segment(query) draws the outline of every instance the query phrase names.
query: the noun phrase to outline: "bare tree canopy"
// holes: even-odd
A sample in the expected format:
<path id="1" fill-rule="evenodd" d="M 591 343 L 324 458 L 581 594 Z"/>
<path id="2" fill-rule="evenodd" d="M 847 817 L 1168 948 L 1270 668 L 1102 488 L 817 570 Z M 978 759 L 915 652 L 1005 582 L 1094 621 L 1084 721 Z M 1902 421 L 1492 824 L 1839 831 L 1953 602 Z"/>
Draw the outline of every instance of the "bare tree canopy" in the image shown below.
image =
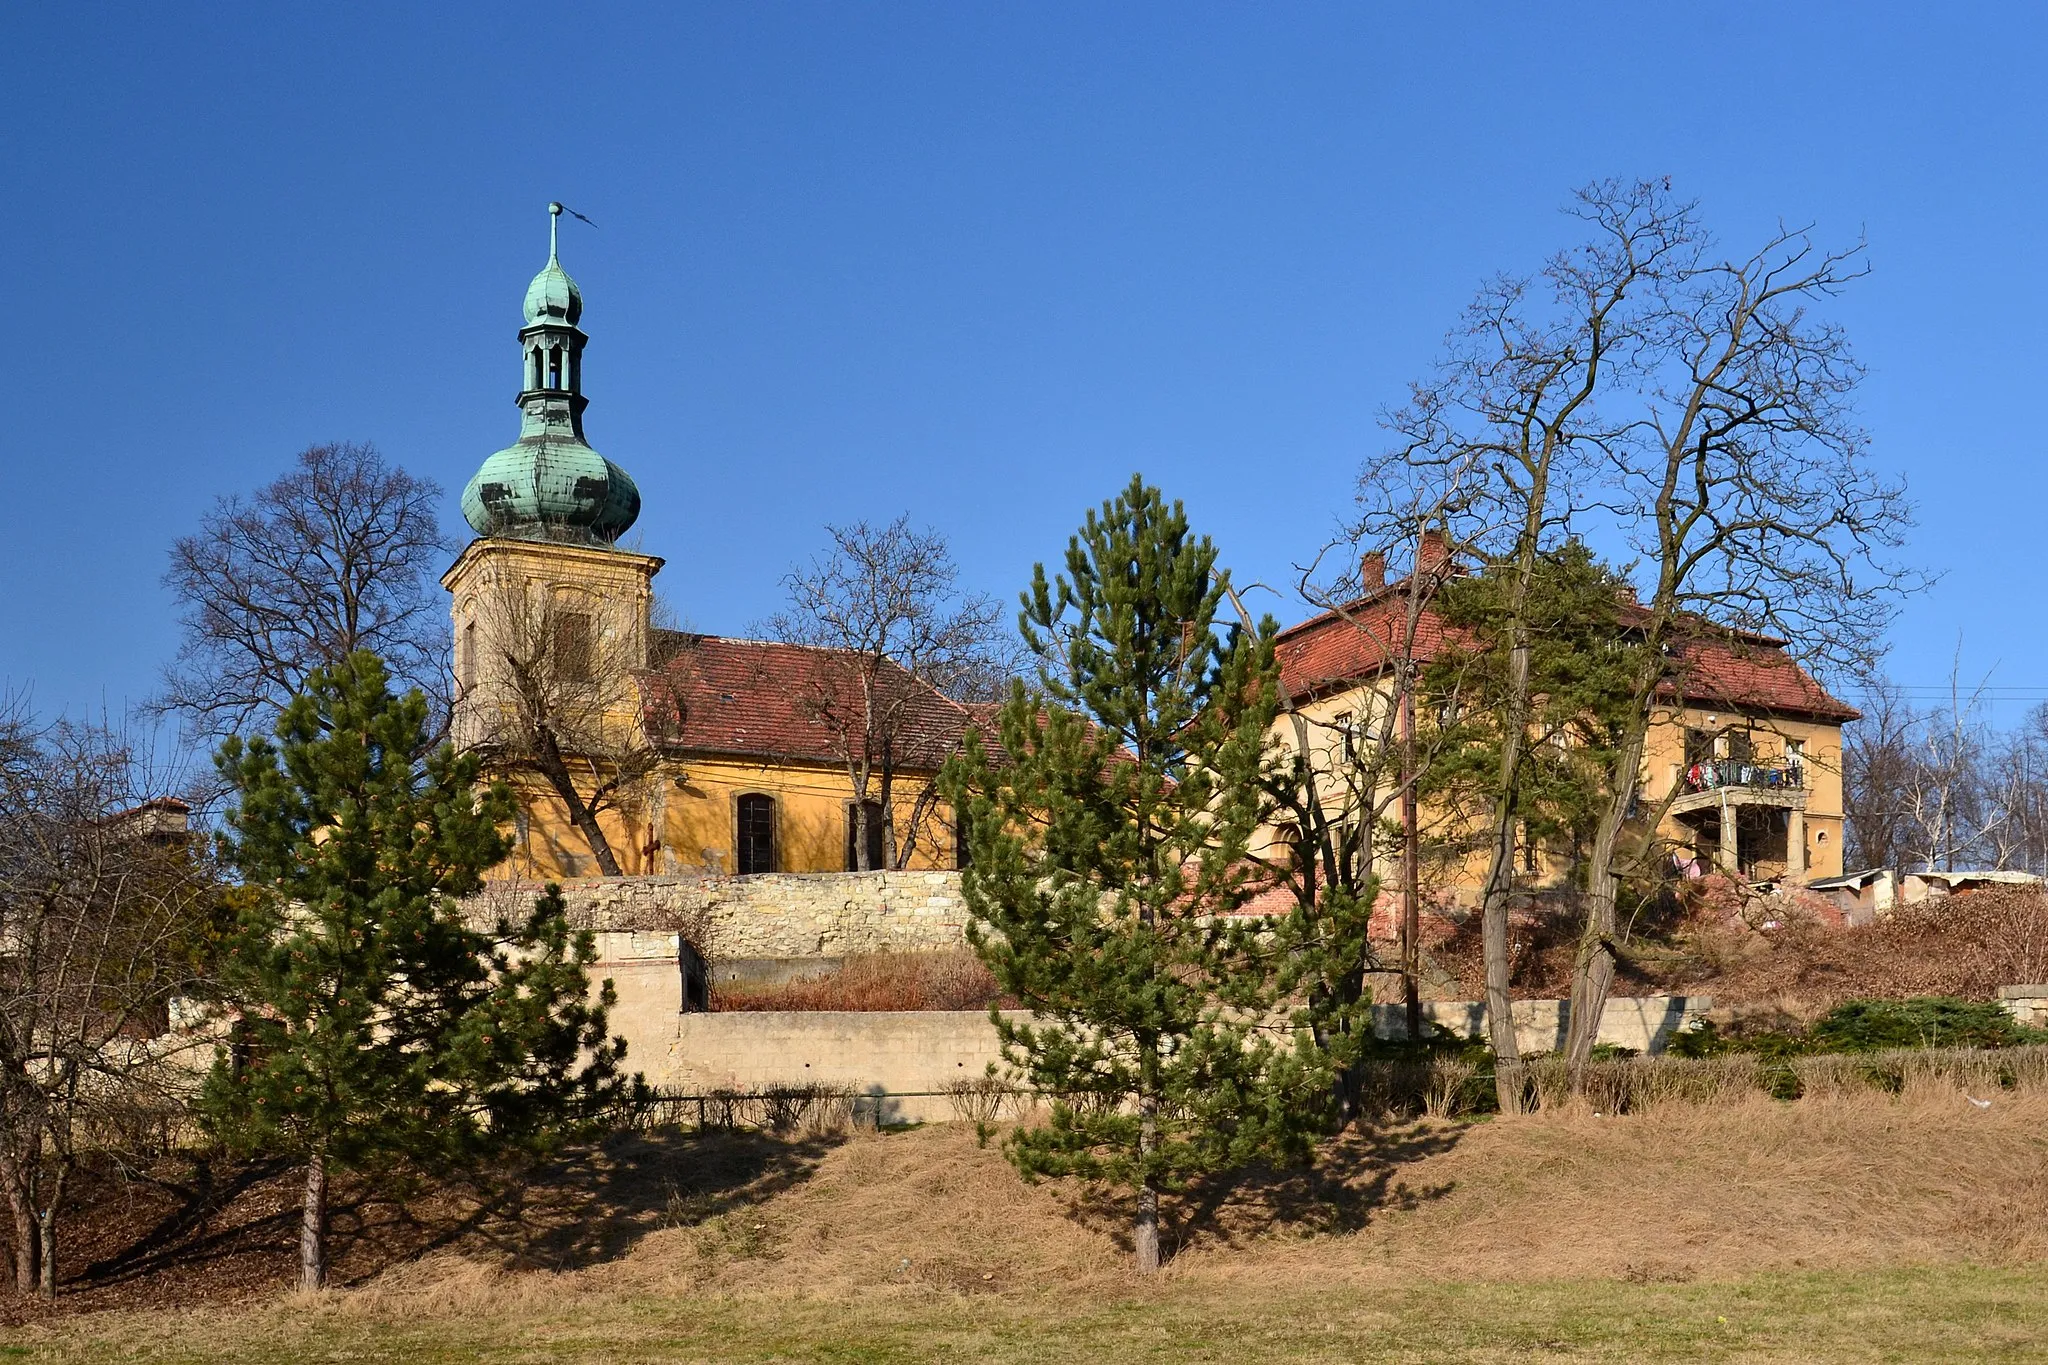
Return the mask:
<path id="1" fill-rule="evenodd" d="M 19 705 L 0 717 L 0 1018 L 0 1176 L 13 1218 L 14 1277 L 19 1291 L 55 1294 L 59 1220 L 70 1178 L 85 1150 L 122 1153 L 130 1137 L 176 1109 L 193 1070 L 178 1057 L 179 1037 L 167 1031 L 173 998 L 193 991 L 206 964 L 206 943 L 220 902 L 176 803 L 153 799 L 146 775 L 121 737 L 104 728 L 66 724 L 39 728 Z"/>
<path id="2" fill-rule="evenodd" d="M 1541 555 L 1572 539 L 1635 549 L 1642 596 L 1627 625 L 1638 651 L 1633 732 L 1614 744 L 1603 815 L 1588 863 L 1587 918 L 1568 1047 L 1577 1062 L 1589 1051 L 1613 968 L 1614 906 L 1620 878 L 1655 862 L 1633 816 L 1653 699 L 1677 687 L 1688 637 L 1736 639 L 1743 630 L 1784 638 L 1795 655 L 1828 674 L 1868 668 L 1899 598 L 1918 578 L 1890 559 L 1911 519 L 1902 484 L 1875 470 L 1851 404 L 1861 372 L 1842 329 L 1819 310 L 1866 272 L 1861 243 L 1823 249 L 1805 228 L 1778 226 L 1751 251 L 1722 254 L 1694 203 L 1674 196 L 1668 181 L 1607 180 L 1583 187 L 1566 209 L 1585 235 L 1531 276 L 1488 281 L 1451 336 L 1443 361 L 1389 420 L 1396 441 L 1361 477 L 1360 548 L 1399 548 L 1433 522 L 1461 549 L 1507 576 L 1499 617 L 1507 663 L 1484 909 L 1489 1008 L 1506 1020 L 1506 902 L 1512 891 L 1515 817 L 1528 760 L 1532 592 Z M 1494 1039 L 1503 1078 L 1513 1074 L 1514 1040 L 1503 1021 Z"/>
<path id="3" fill-rule="evenodd" d="M 659 754 L 643 723 L 639 674 L 648 652 L 644 634 L 611 603 L 537 590 L 529 583 L 508 580 L 476 596 L 474 675 L 466 680 L 454 732 L 459 746 L 482 754 L 493 776 L 513 780 L 522 799 L 534 795 L 534 784 L 517 779 L 537 777 L 560 807 L 602 876 L 620 876 L 627 870 L 603 824 L 608 813 L 619 819 L 639 809 L 647 780 L 659 767 Z"/>
<path id="4" fill-rule="evenodd" d="M 199 531 L 175 540 L 164 582 L 179 603 L 184 639 L 150 711 L 179 717 L 190 736 L 203 742 L 259 727 L 295 696 L 315 668 L 336 666 L 359 649 L 378 653 L 400 685 L 419 688 L 446 713 L 449 622 L 435 585 L 440 562 L 451 549 L 438 523 L 439 485 L 393 466 L 367 443 L 314 445 L 299 454 L 294 469 L 249 497 L 223 496 L 202 519 Z"/>
<path id="5" fill-rule="evenodd" d="M 851 840 L 857 868 L 904 866 L 936 794 L 927 779 L 915 794 L 908 829 L 898 829 L 895 784 L 902 766 L 936 767 L 936 760 L 916 753 L 920 723 L 928 712 L 931 688 L 957 700 L 993 700 L 1013 676 L 1015 653 L 1006 653 L 997 627 L 1001 612 L 992 598 L 959 592 L 957 566 L 941 533 L 913 528 L 906 514 L 879 528 L 864 521 L 826 528 L 832 549 L 783 578 L 790 606 L 769 620 L 765 630 L 776 639 L 819 649 L 810 677 L 804 680 L 805 706 L 836 735 L 848 769 L 854 825 Z"/>
<path id="6" fill-rule="evenodd" d="M 2034 707 L 2014 726 L 2001 730 L 1990 723 L 1984 686 L 1966 687 L 1952 670 L 1947 697 L 1929 707 L 1916 706 L 1903 688 L 1879 677 L 1864 690 L 1861 719 L 1845 739 L 1843 761 L 1846 851 L 1851 869 L 1889 868 L 1910 871 L 2001 870 L 2048 875 L 2048 705 Z"/>

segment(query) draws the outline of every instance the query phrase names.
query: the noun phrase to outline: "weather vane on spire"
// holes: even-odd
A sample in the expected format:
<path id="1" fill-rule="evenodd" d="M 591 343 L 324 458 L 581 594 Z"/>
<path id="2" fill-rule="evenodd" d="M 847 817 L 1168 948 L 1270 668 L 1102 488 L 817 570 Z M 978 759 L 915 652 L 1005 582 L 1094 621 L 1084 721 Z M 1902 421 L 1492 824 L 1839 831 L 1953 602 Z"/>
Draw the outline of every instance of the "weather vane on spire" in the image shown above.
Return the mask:
<path id="1" fill-rule="evenodd" d="M 551 201 L 548 206 L 550 217 L 550 255 L 553 260 L 557 254 L 557 228 L 560 216 L 565 212 L 595 228 L 599 227 L 593 220 L 558 201 Z"/>

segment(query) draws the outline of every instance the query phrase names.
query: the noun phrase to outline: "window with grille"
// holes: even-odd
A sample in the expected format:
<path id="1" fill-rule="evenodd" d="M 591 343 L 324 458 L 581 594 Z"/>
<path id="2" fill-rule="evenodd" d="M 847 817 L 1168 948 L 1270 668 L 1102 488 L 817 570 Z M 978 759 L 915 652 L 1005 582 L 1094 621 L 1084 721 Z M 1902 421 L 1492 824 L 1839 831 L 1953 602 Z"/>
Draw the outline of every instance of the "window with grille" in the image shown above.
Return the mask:
<path id="1" fill-rule="evenodd" d="M 775 871 L 774 828 L 775 822 L 774 799 L 760 793 L 740 796 L 737 803 L 736 858 L 737 871 L 741 876 Z"/>
<path id="2" fill-rule="evenodd" d="M 857 855 L 860 845 L 860 811 L 864 808 L 867 814 L 866 827 L 866 867 L 871 870 L 884 870 L 883 808 L 880 802 L 871 801 L 863 803 L 848 803 L 846 813 L 845 869 L 849 871 L 860 870 L 861 865 Z"/>

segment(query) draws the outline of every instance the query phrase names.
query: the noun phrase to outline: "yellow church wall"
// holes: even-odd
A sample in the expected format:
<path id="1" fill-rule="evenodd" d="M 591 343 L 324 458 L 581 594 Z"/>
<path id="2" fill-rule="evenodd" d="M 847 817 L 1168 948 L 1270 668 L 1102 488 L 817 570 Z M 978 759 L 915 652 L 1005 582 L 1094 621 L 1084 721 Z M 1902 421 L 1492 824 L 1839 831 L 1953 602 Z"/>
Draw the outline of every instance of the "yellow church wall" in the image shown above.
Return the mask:
<path id="1" fill-rule="evenodd" d="M 683 759 L 669 782 L 664 842 L 678 867 L 712 866 L 731 872 L 736 866 L 737 799 L 756 792 L 776 799 L 775 872 L 844 872 L 847 816 L 851 802 L 851 781 L 844 769 L 707 756 Z M 950 808 L 935 802 L 919 821 L 908 869 L 950 868 L 956 866 L 953 823 Z M 918 794 L 926 788 L 930 774 L 896 774 L 892 802 L 899 849 L 910 835 Z"/>
<path id="2" fill-rule="evenodd" d="M 843 770 L 821 766 L 771 763 L 727 757 L 698 757 L 666 762 L 635 796 L 601 812 L 598 819 L 623 873 L 660 875 L 701 868 L 728 873 L 735 871 L 738 798 L 757 792 L 775 798 L 777 872 L 836 872 L 845 870 L 845 832 L 852 783 Z M 597 863 L 557 797 L 542 783 L 524 780 L 514 787 L 520 810 L 513 853 L 495 875 L 532 880 L 597 876 Z M 957 865 L 952 814 L 943 803 L 933 803 L 919 819 L 908 870 L 948 869 Z M 908 836 L 928 774 L 897 774 L 894 806 L 899 848 Z"/>

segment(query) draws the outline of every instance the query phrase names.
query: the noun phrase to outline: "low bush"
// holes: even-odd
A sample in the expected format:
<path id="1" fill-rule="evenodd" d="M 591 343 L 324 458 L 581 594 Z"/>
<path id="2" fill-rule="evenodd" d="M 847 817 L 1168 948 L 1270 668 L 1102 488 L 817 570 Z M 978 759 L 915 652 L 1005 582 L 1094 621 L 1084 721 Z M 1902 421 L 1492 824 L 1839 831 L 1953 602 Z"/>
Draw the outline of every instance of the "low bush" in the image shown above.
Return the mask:
<path id="1" fill-rule="evenodd" d="M 1755 1029 L 1725 1032 L 1708 1020 L 1672 1037 L 1669 1052 L 1678 1057 L 1707 1058 L 1742 1053 L 1781 1061 L 1810 1056 L 1922 1048 L 2003 1049 L 2048 1043 L 2048 1031 L 2024 1027 L 1997 1003 L 1927 995 L 1900 1000 L 1854 1000 L 1840 1004 L 1801 1031 Z"/>

